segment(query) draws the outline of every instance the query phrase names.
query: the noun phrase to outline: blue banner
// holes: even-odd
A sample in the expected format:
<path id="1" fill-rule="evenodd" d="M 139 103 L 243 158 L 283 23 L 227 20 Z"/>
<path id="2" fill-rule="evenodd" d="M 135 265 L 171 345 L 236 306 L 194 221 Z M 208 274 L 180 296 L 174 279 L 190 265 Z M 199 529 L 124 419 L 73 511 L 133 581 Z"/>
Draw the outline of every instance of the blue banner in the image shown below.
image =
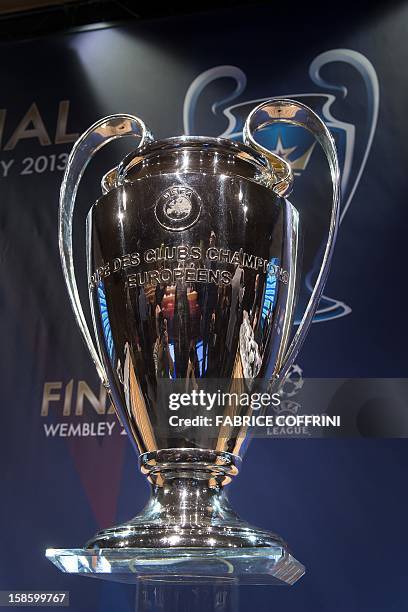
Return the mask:
<path id="1" fill-rule="evenodd" d="M 76 327 L 67 296 L 58 255 L 57 214 L 60 183 L 70 149 L 77 136 L 100 117 L 121 111 L 141 116 L 159 139 L 185 133 L 241 139 L 244 119 L 257 102 L 273 97 L 291 97 L 310 105 L 324 119 L 336 139 L 342 171 L 341 225 L 330 278 L 309 336 L 296 365 L 294 377 L 407 377 L 408 371 L 404 322 L 406 317 L 405 244 L 408 215 L 406 204 L 406 106 L 401 96 L 408 86 L 403 58 L 407 56 L 407 6 L 398 5 L 353 23 L 336 24 L 335 14 L 317 16 L 307 28 L 294 13 L 284 29 L 276 24 L 272 6 L 81 31 L 2 46 L 0 109 L 0 146 L 1 234 L 0 249 L 2 368 L 0 590 L 69 590 L 71 610 L 133 610 L 135 603 L 133 588 L 61 574 L 44 557 L 45 548 L 81 547 L 97 530 L 125 520 L 140 511 L 149 496 L 145 478 L 139 474 L 137 459 L 111 408 Z M 402 485 L 406 478 L 408 454 L 404 440 L 273 440 L 255 440 L 245 459 L 242 472 L 231 488 L 231 498 L 239 514 L 250 522 L 282 534 L 307 568 L 307 575 L 292 589 L 243 588 L 240 594 L 242 611 L 255 604 L 260 612 L 277 606 L 289 610 L 344 612 L 405 611 L 407 601 L 404 595 L 407 498 Z M 305 237 L 304 275 L 297 319 L 306 303 L 318 271 L 320 249 L 326 230 L 330 191 L 324 158 L 311 138 L 294 127 L 270 130 L 261 137 L 268 146 L 292 162 L 296 177 L 291 201 L 299 208 Z M 81 187 L 74 236 L 81 295 L 87 305 L 85 253 L 85 215 L 100 193 L 100 177 L 129 151 L 131 144 L 114 144 L 90 165 Z"/>

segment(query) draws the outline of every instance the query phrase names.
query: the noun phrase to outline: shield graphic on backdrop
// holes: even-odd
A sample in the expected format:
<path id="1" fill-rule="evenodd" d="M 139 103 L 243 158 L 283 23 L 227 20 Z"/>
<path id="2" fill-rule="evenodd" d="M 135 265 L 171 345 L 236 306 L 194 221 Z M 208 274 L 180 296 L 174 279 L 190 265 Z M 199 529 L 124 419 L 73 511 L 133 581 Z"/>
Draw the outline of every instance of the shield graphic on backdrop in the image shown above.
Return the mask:
<path id="1" fill-rule="evenodd" d="M 335 139 L 340 162 L 342 181 L 342 199 L 341 222 L 349 209 L 367 162 L 377 125 L 379 106 L 379 85 L 376 72 L 370 61 L 361 53 L 348 49 L 333 49 L 318 55 L 309 65 L 309 78 L 321 90 L 307 93 L 289 93 L 276 97 L 296 99 L 308 105 L 322 117 Z M 258 138 L 262 144 L 290 161 L 296 175 L 301 176 L 303 184 L 300 195 L 296 194 L 296 205 L 309 227 L 312 247 L 304 251 L 305 281 L 299 301 L 300 309 L 304 308 L 319 269 L 320 246 L 324 240 L 324 225 L 321 220 L 321 213 L 317 209 L 320 204 L 318 198 L 302 202 L 302 192 L 307 191 L 306 182 L 316 180 L 311 168 L 317 155 L 315 144 L 307 132 L 289 125 L 282 125 L 259 133 Z M 247 79 L 245 74 L 239 67 L 226 65 L 212 68 L 199 75 L 190 85 L 185 96 L 183 112 L 184 132 L 188 135 L 196 133 L 197 110 L 203 99 L 208 99 L 208 89 L 222 80 L 231 79 L 235 82 L 235 88 L 228 96 L 224 95 L 211 106 L 212 119 L 223 119 L 226 127 L 219 136 L 238 140 L 242 140 L 242 131 L 246 117 L 255 106 L 271 96 L 233 103 L 246 89 Z M 359 85 L 364 87 L 366 99 L 362 118 L 347 122 L 335 117 L 339 110 L 346 116 L 354 116 L 348 89 L 338 82 L 326 81 L 321 75 L 322 69 L 330 66 L 332 71 L 341 64 L 350 66 L 360 79 Z M 345 316 L 351 312 L 351 307 L 342 300 L 323 295 L 314 319 L 315 323 Z M 297 312 L 298 323 L 300 318 Z"/>

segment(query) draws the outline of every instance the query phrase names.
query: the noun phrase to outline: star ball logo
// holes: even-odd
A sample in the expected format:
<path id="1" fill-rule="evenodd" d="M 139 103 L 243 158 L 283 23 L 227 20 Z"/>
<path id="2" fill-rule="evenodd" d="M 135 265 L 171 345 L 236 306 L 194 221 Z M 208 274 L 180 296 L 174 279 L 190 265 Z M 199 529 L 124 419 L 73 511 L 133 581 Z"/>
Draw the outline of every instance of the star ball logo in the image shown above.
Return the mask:
<path id="1" fill-rule="evenodd" d="M 257 105 L 270 99 L 283 98 L 297 100 L 306 104 L 319 114 L 335 138 L 341 170 L 342 207 L 340 217 L 341 223 L 349 209 L 362 176 L 370 153 L 378 121 L 380 94 L 379 83 L 375 68 L 367 57 L 352 49 L 340 48 L 327 50 L 313 58 L 308 67 L 309 84 L 306 90 L 283 91 L 277 96 L 272 96 L 272 91 L 263 98 L 244 97 L 247 86 L 247 76 L 240 67 L 232 65 L 215 66 L 201 73 L 192 81 L 185 95 L 183 110 L 184 133 L 190 136 L 201 131 L 197 124 L 203 114 L 203 101 L 209 99 L 208 91 L 219 81 L 229 79 L 235 86 L 232 92 L 222 98 L 218 96 L 209 109 L 209 116 L 218 121 L 222 118 L 225 130 L 216 136 L 241 141 L 244 123 L 249 114 Z M 307 174 L 313 177 L 309 164 L 317 147 L 305 130 L 289 125 L 283 125 L 269 131 L 265 130 L 262 138 L 262 129 L 258 135 L 262 145 L 289 161 L 295 175 Z M 347 316 L 351 311 L 350 306 L 339 299 L 323 294 L 313 320 L 319 322 Z M 319 273 L 316 262 L 319 257 L 311 257 L 305 277 L 305 293 L 309 296 L 313 289 L 313 282 Z M 321 210 L 313 209 L 313 202 L 308 202 L 305 214 L 318 216 Z M 363 105 L 360 93 L 356 99 L 355 91 L 359 91 L 362 83 L 365 89 L 365 99 Z M 335 76 L 328 81 L 323 75 L 329 66 Z M 344 83 L 345 69 L 347 73 L 347 87 Z M 351 85 L 350 76 L 354 79 L 356 86 Z M 358 110 L 362 105 L 364 114 Z"/>

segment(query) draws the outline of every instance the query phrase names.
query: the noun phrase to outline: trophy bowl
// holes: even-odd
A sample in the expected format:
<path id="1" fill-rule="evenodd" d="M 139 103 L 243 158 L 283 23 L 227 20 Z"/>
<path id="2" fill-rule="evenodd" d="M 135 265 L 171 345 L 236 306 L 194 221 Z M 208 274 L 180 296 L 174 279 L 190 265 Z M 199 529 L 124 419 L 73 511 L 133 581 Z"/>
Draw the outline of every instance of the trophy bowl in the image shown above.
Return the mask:
<path id="1" fill-rule="evenodd" d="M 177 578 L 214 576 L 237 578 L 244 582 L 292 584 L 304 574 L 304 566 L 292 557 L 285 542 L 278 535 L 252 526 L 240 519 L 230 506 L 224 487 L 237 475 L 251 431 L 240 417 L 251 415 L 251 408 L 237 400 L 218 408 L 218 414 L 235 418 L 213 420 L 211 426 L 174 427 L 168 399 L 222 389 L 236 399 L 244 391 L 277 388 L 287 373 L 305 337 L 326 280 L 337 228 L 339 197 L 339 170 L 334 142 L 324 123 L 306 106 L 290 100 L 270 100 L 253 109 L 244 128 L 244 145 L 224 138 L 178 137 L 155 141 L 142 120 L 130 115 L 114 115 L 96 122 L 74 145 L 61 186 L 59 239 L 64 275 L 77 322 L 121 423 L 138 454 L 141 469 L 151 484 L 151 497 L 142 513 L 125 523 L 100 531 L 81 549 L 49 549 L 46 554 L 61 570 L 130 582 L 140 575 Z M 279 121 L 309 129 L 327 154 L 333 182 L 333 204 L 327 243 L 320 273 L 297 333 L 291 332 L 300 277 L 299 214 L 286 198 L 294 181 L 290 163 L 255 142 L 254 132 Z M 139 146 L 102 178 L 102 195 L 89 210 L 87 221 L 88 282 L 96 345 L 88 329 L 77 290 L 72 249 L 72 222 L 77 188 L 88 160 L 106 143 L 121 136 L 136 136 Z"/>

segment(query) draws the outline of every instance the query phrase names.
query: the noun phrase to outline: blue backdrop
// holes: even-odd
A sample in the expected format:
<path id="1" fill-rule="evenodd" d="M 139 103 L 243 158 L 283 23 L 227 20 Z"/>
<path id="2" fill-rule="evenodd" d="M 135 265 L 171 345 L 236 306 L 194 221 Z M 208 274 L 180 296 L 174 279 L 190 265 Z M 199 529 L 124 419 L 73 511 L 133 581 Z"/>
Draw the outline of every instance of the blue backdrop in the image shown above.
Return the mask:
<path id="1" fill-rule="evenodd" d="M 343 174 L 342 223 L 330 280 L 299 362 L 306 377 L 406 377 L 408 369 L 405 345 L 407 188 L 406 107 L 408 43 L 405 28 L 408 18 L 406 4 L 383 5 L 385 9 L 354 14 L 334 6 L 305 22 L 305 14 L 294 12 L 283 21 L 283 9 L 259 7 L 126 26 L 101 28 L 2 46 L 0 103 L 0 187 L 1 191 L 0 294 L 2 361 L 0 553 L 0 589 L 70 590 L 72 610 L 133 610 L 133 588 L 60 574 L 44 557 L 45 547 L 79 547 L 98 529 L 129 518 L 143 507 L 148 491 L 129 444 L 112 415 L 74 321 L 65 292 L 57 249 L 58 192 L 66 157 L 76 136 L 102 115 L 125 111 L 141 116 L 159 138 L 186 133 L 240 137 L 243 119 L 258 100 L 274 96 L 296 97 L 315 107 L 333 131 L 338 145 Z M 229 493 L 241 517 L 282 534 L 307 569 L 307 575 L 292 589 L 245 587 L 240 592 L 240 609 L 342 612 L 404 612 L 407 608 L 406 561 L 408 500 L 405 489 L 408 453 L 405 440 L 256 440 L 250 448 L 241 474 Z M 297 176 L 293 200 L 300 208 L 312 246 L 305 253 L 305 266 L 311 280 L 316 273 L 314 258 L 321 239 L 324 215 L 319 215 L 315 204 L 327 198 L 327 180 L 321 180 L 322 161 L 312 143 L 292 129 L 270 132 L 268 145 L 293 161 Z M 99 193 L 98 177 L 122 157 L 124 144 L 114 146 L 91 165 L 81 190 L 75 242 L 85 296 L 84 214 Z M 81 424 L 83 436 L 64 437 L 63 423 Z M 306 283 L 301 302 L 309 295 Z"/>

